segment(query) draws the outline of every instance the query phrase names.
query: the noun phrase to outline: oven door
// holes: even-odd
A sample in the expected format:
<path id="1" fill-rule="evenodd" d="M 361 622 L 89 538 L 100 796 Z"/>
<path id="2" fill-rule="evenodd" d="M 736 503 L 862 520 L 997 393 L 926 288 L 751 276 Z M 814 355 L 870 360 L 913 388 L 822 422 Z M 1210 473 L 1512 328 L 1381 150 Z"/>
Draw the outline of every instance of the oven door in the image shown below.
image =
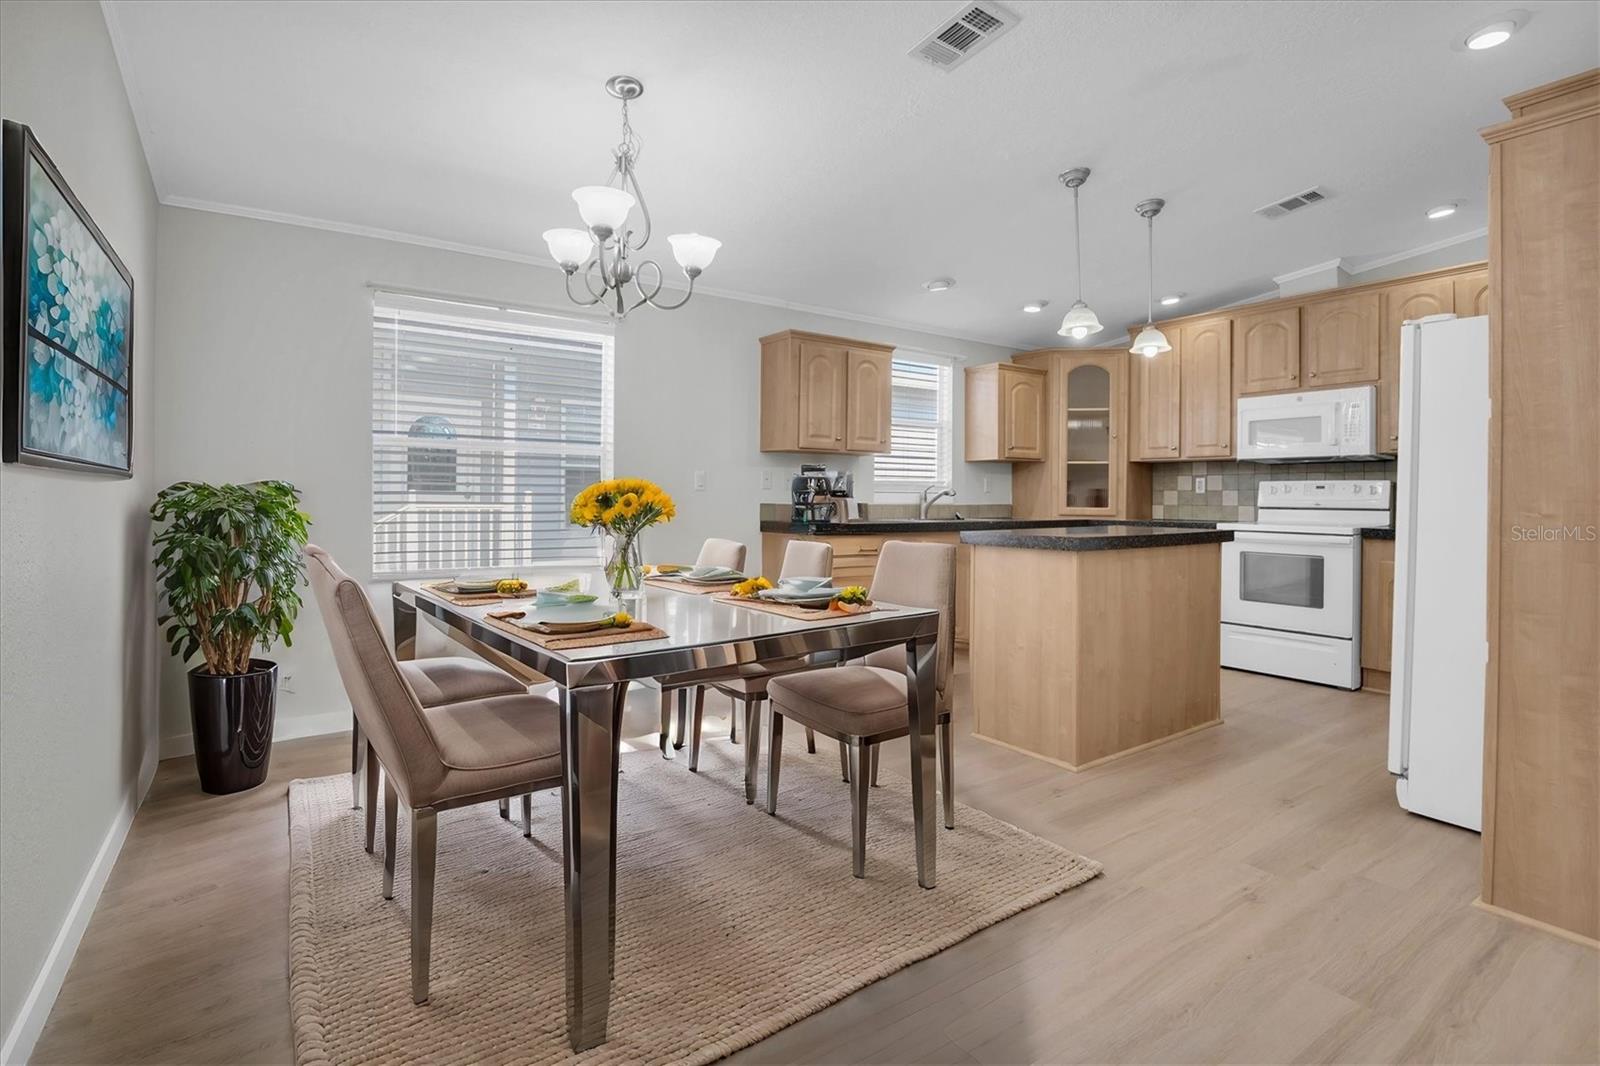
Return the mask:
<path id="1" fill-rule="evenodd" d="M 1336 403 L 1316 400 L 1307 402 L 1302 395 L 1296 394 L 1282 398 L 1272 397 L 1239 401 L 1237 435 L 1238 459 L 1253 461 L 1303 460 L 1334 456 L 1339 453 L 1339 430 Z"/>
<path id="2" fill-rule="evenodd" d="M 1353 640 L 1359 614 L 1359 538 L 1345 535 L 1237 531 L 1233 541 L 1223 544 L 1222 583 L 1222 622 Z"/>

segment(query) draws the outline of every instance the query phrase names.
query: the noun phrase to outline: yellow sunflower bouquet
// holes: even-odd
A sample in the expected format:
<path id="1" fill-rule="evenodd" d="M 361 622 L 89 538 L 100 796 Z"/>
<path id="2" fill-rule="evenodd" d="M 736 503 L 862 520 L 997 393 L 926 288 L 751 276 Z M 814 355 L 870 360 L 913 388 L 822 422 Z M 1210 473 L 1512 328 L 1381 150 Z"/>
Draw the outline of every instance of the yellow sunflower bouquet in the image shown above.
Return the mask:
<path id="1" fill-rule="evenodd" d="M 659 485 L 643 479 L 617 478 L 592 483 L 573 499 L 569 514 L 572 523 L 609 536 L 611 540 L 604 569 L 614 597 L 637 590 L 642 586 L 643 568 L 638 538 L 644 529 L 658 523 L 671 521 L 676 515 L 675 501 Z"/>

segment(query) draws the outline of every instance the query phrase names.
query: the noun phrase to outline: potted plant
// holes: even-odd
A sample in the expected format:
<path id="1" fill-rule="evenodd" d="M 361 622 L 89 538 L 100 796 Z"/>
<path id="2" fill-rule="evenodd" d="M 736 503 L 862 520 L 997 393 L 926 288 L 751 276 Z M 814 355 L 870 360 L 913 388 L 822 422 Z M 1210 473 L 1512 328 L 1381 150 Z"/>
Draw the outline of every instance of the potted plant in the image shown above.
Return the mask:
<path id="1" fill-rule="evenodd" d="M 277 663 L 253 657 L 257 647 L 266 652 L 278 638 L 288 647 L 301 601 L 297 587 L 304 581 L 304 555 L 309 519 L 299 508 L 299 491 L 284 481 L 264 481 L 241 485 L 180 482 L 160 491 L 152 508 L 158 586 L 166 611 L 157 619 L 173 652 L 186 662 L 198 655 L 205 661 L 188 672 L 196 765 L 204 792 L 236 793 L 262 783 L 268 771 L 278 677 Z"/>

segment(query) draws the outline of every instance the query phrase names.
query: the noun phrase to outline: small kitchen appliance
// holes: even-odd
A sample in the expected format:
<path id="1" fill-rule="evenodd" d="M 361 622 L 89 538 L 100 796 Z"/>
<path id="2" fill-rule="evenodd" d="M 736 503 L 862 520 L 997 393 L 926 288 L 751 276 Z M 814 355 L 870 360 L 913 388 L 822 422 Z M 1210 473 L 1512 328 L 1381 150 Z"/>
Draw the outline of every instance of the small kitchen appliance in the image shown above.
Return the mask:
<path id="1" fill-rule="evenodd" d="M 793 508 L 792 522 L 797 525 L 812 526 L 837 521 L 839 508 L 836 501 L 835 485 L 838 475 L 829 471 L 820 464 L 802 464 L 800 471 L 791 481 L 791 491 Z"/>
<path id="2" fill-rule="evenodd" d="M 1398 479 L 1388 769 L 1395 776 L 1398 804 L 1409 811 L 1477 831 L 1482 827 L 1485 669 L 1487 658 L 1488 503 L 1481 488 L 1488 479 L 1490 398 L 1488 319 L 1432 316 L 1402 326 L 1401 342 Z"/>
<path id="3" fill-rule="evenodd" d="M 1376 388 L 1372 385 L 1238 398 L 1236 407 L 1237 459 L 1262 463 L 1322 461 L 1332 459 L 1348 461 L 1378 458 Z"/>
<path id="4" fill-rule="evenodd" d="M 1221 665 L 1355 690 L 1361 686 L 1360 649 L 1361 541 L 1364 529 L 1391 529 L 1392 481 L 1294 481 L 1278 480 L 1258 485 L 1256 523 L 1220 523 L 1218 528 L 1234 531 L 1234 540 L 1222 546 Z"/>

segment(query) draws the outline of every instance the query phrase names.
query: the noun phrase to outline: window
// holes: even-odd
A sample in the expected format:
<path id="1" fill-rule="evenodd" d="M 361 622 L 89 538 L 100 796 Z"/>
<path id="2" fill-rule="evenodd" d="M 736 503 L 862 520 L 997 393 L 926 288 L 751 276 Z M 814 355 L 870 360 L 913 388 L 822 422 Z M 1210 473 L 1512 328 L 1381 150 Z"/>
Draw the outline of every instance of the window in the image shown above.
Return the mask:
<path id="1" fill-rule="evenodd" d="M 931 483 L 946 487 L 951 484 L 952 418 L 952 365 L 930 356 L 910 354 L 895 356 L 892 363 L 891 452 L 874 456 L 874 494 L 919 493 Z"/>
<path id="2" fill-rule="evenodd" d="M 372 445 L 373 574 L 410 575 L 596 561 L 598 538 L 566 521 L 570 499 L 591 481 L 610 476 L 612 433 L 612 337 L 582 323 L 519 311 L 379 292 L 374 297 Z"/>

